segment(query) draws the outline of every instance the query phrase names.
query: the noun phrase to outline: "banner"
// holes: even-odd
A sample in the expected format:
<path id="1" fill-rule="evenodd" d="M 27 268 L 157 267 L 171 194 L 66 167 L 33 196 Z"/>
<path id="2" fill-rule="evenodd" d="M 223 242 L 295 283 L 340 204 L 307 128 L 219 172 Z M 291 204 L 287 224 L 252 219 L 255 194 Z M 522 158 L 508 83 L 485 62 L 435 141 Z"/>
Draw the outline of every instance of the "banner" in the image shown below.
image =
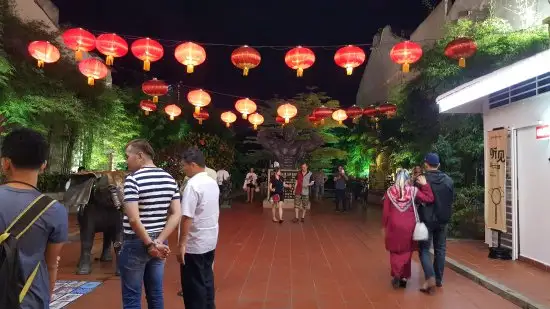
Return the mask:
<path id="1" fill-rule="evenodd" d="M 486 173 L 485 200 L 485 209 L 486 225 L 489 229 L 506 232 L 506 159 L 508 155 L 508 130 L 504 129 L 501 129 L 488 132 L 485 160 Z"/>

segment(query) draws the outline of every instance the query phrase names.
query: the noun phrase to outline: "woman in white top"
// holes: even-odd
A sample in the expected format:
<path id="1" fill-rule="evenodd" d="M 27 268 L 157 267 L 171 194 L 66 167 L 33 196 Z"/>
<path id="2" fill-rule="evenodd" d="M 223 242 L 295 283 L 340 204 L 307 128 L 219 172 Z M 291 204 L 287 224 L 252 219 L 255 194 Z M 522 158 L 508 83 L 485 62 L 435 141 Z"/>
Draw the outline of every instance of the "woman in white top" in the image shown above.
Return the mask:
<path id="1" fill-rule="evenodd" d="M 254 194 L 257 186 L 257 180 L 258 176 L 254 173 L 254 169 L 252 168 L 251 168 L 249 173 L 246 175 L 244 184 L 243 188 L 247 193 L 247 203 L 252 203 L 254 198 Z"/>

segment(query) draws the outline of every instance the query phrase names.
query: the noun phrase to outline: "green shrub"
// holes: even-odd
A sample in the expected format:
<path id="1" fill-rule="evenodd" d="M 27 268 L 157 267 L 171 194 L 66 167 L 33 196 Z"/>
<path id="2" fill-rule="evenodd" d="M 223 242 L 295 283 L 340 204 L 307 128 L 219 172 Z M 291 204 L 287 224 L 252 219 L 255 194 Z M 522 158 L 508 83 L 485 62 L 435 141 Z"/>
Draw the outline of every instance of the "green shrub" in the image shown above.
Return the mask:
<path id="1" fill-rule="evenodd" d="M 60 192 L 65 191 L 65 184 L 69 179 L 69 175 L 65 174 L 57 173 L 49 173 L 47 174 L 43 174 L 39 175 L 38 182 L 38 187 L 41 192 Z"/>
<path id="2" fill-rule="evenodd" d="M 474 185 L 467 187 L 457 189 L 455 202 L 453 206 L 453 214 L 449 226 L 449 235 L 457 238 L 484 239 L 484 189 L 482 186 Z"/>

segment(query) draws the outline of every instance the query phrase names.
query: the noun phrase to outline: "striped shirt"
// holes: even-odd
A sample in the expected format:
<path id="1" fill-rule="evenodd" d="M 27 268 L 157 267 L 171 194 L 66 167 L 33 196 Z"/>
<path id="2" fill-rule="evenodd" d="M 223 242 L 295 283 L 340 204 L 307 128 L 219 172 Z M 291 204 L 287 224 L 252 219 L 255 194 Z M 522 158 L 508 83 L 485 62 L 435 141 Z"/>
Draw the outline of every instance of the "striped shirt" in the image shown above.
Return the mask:
<path id="1" fill-rule="evenodd" d="M 168 211 L 171 201 L 180 199 L 180 193 L 176 182 L 172 176 L 160 168 L 154 167 L 144 167 L 126 177 L 124 187 L 124 202 L 138 202 L 140 219 L 145 228 L 148 233 L 159 232 L 163 230 L 166 224 Z M 135 234 L 130 225 L 128 217 L 124 214 L 123 224 L 124 234 Z"/>

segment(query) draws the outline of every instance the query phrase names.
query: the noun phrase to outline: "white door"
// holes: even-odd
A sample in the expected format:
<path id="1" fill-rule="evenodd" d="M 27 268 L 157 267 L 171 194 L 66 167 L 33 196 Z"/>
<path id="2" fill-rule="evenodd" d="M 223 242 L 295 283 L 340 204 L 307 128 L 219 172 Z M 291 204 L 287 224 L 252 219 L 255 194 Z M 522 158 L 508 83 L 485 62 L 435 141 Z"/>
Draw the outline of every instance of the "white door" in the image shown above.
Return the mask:
<path id="1" fill-rule="evenodd" d="M 519 255 L 545 264 L 550 265 L 550 246 L 546 242 L 550 233 L 550 226 L 549 222 L 550 214 L 550 140 L 536 140 L 536 127 L 517 129 L 517 157 L 518 212 L 519 246 Z"/>

